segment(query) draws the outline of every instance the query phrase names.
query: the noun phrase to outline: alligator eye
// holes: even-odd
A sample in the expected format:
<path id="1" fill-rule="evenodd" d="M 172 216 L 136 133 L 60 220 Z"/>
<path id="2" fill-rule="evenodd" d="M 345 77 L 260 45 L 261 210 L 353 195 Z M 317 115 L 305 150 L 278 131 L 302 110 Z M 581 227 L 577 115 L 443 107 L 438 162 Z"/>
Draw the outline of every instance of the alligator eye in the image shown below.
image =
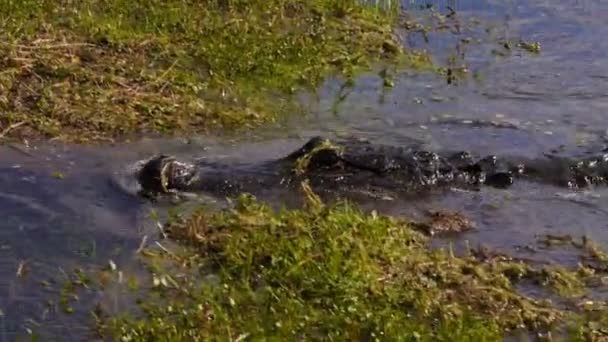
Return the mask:
<path id="1" fill-rule="evenodd" d="M 317 169 L 321 168 L 332 167 L 338 164 L 341 160 L 339 156 L 335 150 L 329 149 L 325 149 L 317 152 L 312 155 L 310 159 L 308 167 L 312 169 Z"/>

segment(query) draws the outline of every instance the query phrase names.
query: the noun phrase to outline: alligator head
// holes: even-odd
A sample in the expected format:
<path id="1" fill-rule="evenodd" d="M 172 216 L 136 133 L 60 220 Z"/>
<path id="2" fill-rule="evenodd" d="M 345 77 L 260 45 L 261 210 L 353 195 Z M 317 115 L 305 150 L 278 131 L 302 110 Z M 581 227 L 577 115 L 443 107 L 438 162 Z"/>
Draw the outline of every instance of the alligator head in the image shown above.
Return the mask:
<path id="1" fill-rule="evenodd" d="M 148 161 L 138 173 L 137 177 L 144 194 L 149 195 L 155 195 L 161 193 L 170 193 L 172 190 L 185 188 L 196 176 L 196 166 L 178 161 L 173 157 L 165 155 L 160 155 Z"/>

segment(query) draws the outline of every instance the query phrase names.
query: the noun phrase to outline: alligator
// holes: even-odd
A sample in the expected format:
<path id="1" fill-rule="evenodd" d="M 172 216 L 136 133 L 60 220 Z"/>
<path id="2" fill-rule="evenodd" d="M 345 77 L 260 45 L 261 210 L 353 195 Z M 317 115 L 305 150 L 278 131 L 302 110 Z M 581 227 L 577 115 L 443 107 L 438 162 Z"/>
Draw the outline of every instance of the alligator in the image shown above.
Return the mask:
<path id="1" fill-rule="evenodd" d="M 203 192 L 221 196 L 229 196 L 244 192 L 254 192 L 264 189 L 288 188 L 299 185 L 306 180 L 314 191 L 341 193 L 354 191 L 380 197 L 388 193 L 418 193 L 429 190 L 450 188 L 475 189 L 485 186 L 503 189 L 510 187 L 516 179 L 524 179 L 577 189 L 608 183 L 608 154 L 594 155 L 576 159 L 546 155 L 540 158 L 505 157 L 501 159 L 494 155 L 477 158 L 468 152 L 432 152 L 415 146 L 400 147 L 355 140 L 334 141 L 320 137 L 313 137 L 301 147 L 284 157 L 255 164 L 230 164 L 207 162 L 184 162 L 167 155 L 159 155 L 148 160 L 138 172 L 138 180 L 144 194 L 151 195 L 175 192 Z"/>

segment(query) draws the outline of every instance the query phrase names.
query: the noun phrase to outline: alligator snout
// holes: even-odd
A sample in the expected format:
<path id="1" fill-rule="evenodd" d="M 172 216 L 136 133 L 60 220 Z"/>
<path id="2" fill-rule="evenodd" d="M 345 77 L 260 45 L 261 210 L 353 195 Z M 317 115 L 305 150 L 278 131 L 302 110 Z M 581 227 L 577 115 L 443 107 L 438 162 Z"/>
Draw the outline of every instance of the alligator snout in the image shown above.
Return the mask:
<path id="1" fill-rule="evenodd" d="M 174 157 L 165 155 L 160 155 L 149 160 L 138 173 L 138 180 L 144 193 L 150 194 L 167 193 L 173 190 L 178 190 L 193 179 L 195 172 L 195 167 L 189 164 L 178 162 Z"/>

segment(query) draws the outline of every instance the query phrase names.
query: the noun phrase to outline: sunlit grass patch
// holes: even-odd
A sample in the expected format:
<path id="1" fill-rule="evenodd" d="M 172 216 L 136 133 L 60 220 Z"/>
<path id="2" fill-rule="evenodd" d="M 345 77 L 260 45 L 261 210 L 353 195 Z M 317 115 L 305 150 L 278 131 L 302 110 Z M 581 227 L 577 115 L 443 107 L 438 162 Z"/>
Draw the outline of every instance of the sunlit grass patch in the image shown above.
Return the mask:
<path id="1" fill-rule="evenodd" d="M 187 217 L 176 216 L 165 227 L 165 232 L 184 249 L 171 255 L 178 267 L 169 271 L 154 267 L 156 278 L 172 280 L 156 283 L 155 292 L 142 301 L 143 317 L 121 316 L 105 323 L 108 332 L 118 339 L 145 340 L 153 337 L 161 340 L 252 339 L 322 339 L 475 340 L 499 340 L 510 331 L 523 329 L 533 332 L 547 332 L 569 321 L 576 314 L 547 300 L 532 299 L 515 290 L 520 281 L 532 281 L 567 298 L 578 295 L 553 285 L 569 286 L 573 272 L 548 268 L 537 269 L 526 263 L 505 257 L 481 258 L 477 255 L 456 256 L 448 251 L 429 249 L 427 237 L 413 229 L 408 222 L 373 213 L 365 213 L 347 203 L 325 205 L 304 185 L 308 205 L 305 209 L 276 211 L 244 194 L 230 211 L 212 212 L 202 209 Z"/>
<path id="2" fill-rule="evenodd" d="M 288 0 L 254 1 L 164 1 L 86 0 L 82 1 L 10 1 L 0 8 L 0 107 L 4 114 L 0 119 L 2 127 L 17 123 L 26 123 L 13 131 L 14 135 L 38 135 L 74 140 L 102 139 L 142 132 L 169 133 L 199 131 L 209 129 L 247 127 L 274 120 L 281 114 L 298 110 L 288 95 L 298 90 L 315 88 L 326 76 L 334 73 L 349 76 L 366 69 L 376 61 L 405 62 L 414 65 L 429 65 L 425 55 L 403 53 L 394 31 L 395 13 L 353 1 L 317 0 L 307 2 Z"/>

